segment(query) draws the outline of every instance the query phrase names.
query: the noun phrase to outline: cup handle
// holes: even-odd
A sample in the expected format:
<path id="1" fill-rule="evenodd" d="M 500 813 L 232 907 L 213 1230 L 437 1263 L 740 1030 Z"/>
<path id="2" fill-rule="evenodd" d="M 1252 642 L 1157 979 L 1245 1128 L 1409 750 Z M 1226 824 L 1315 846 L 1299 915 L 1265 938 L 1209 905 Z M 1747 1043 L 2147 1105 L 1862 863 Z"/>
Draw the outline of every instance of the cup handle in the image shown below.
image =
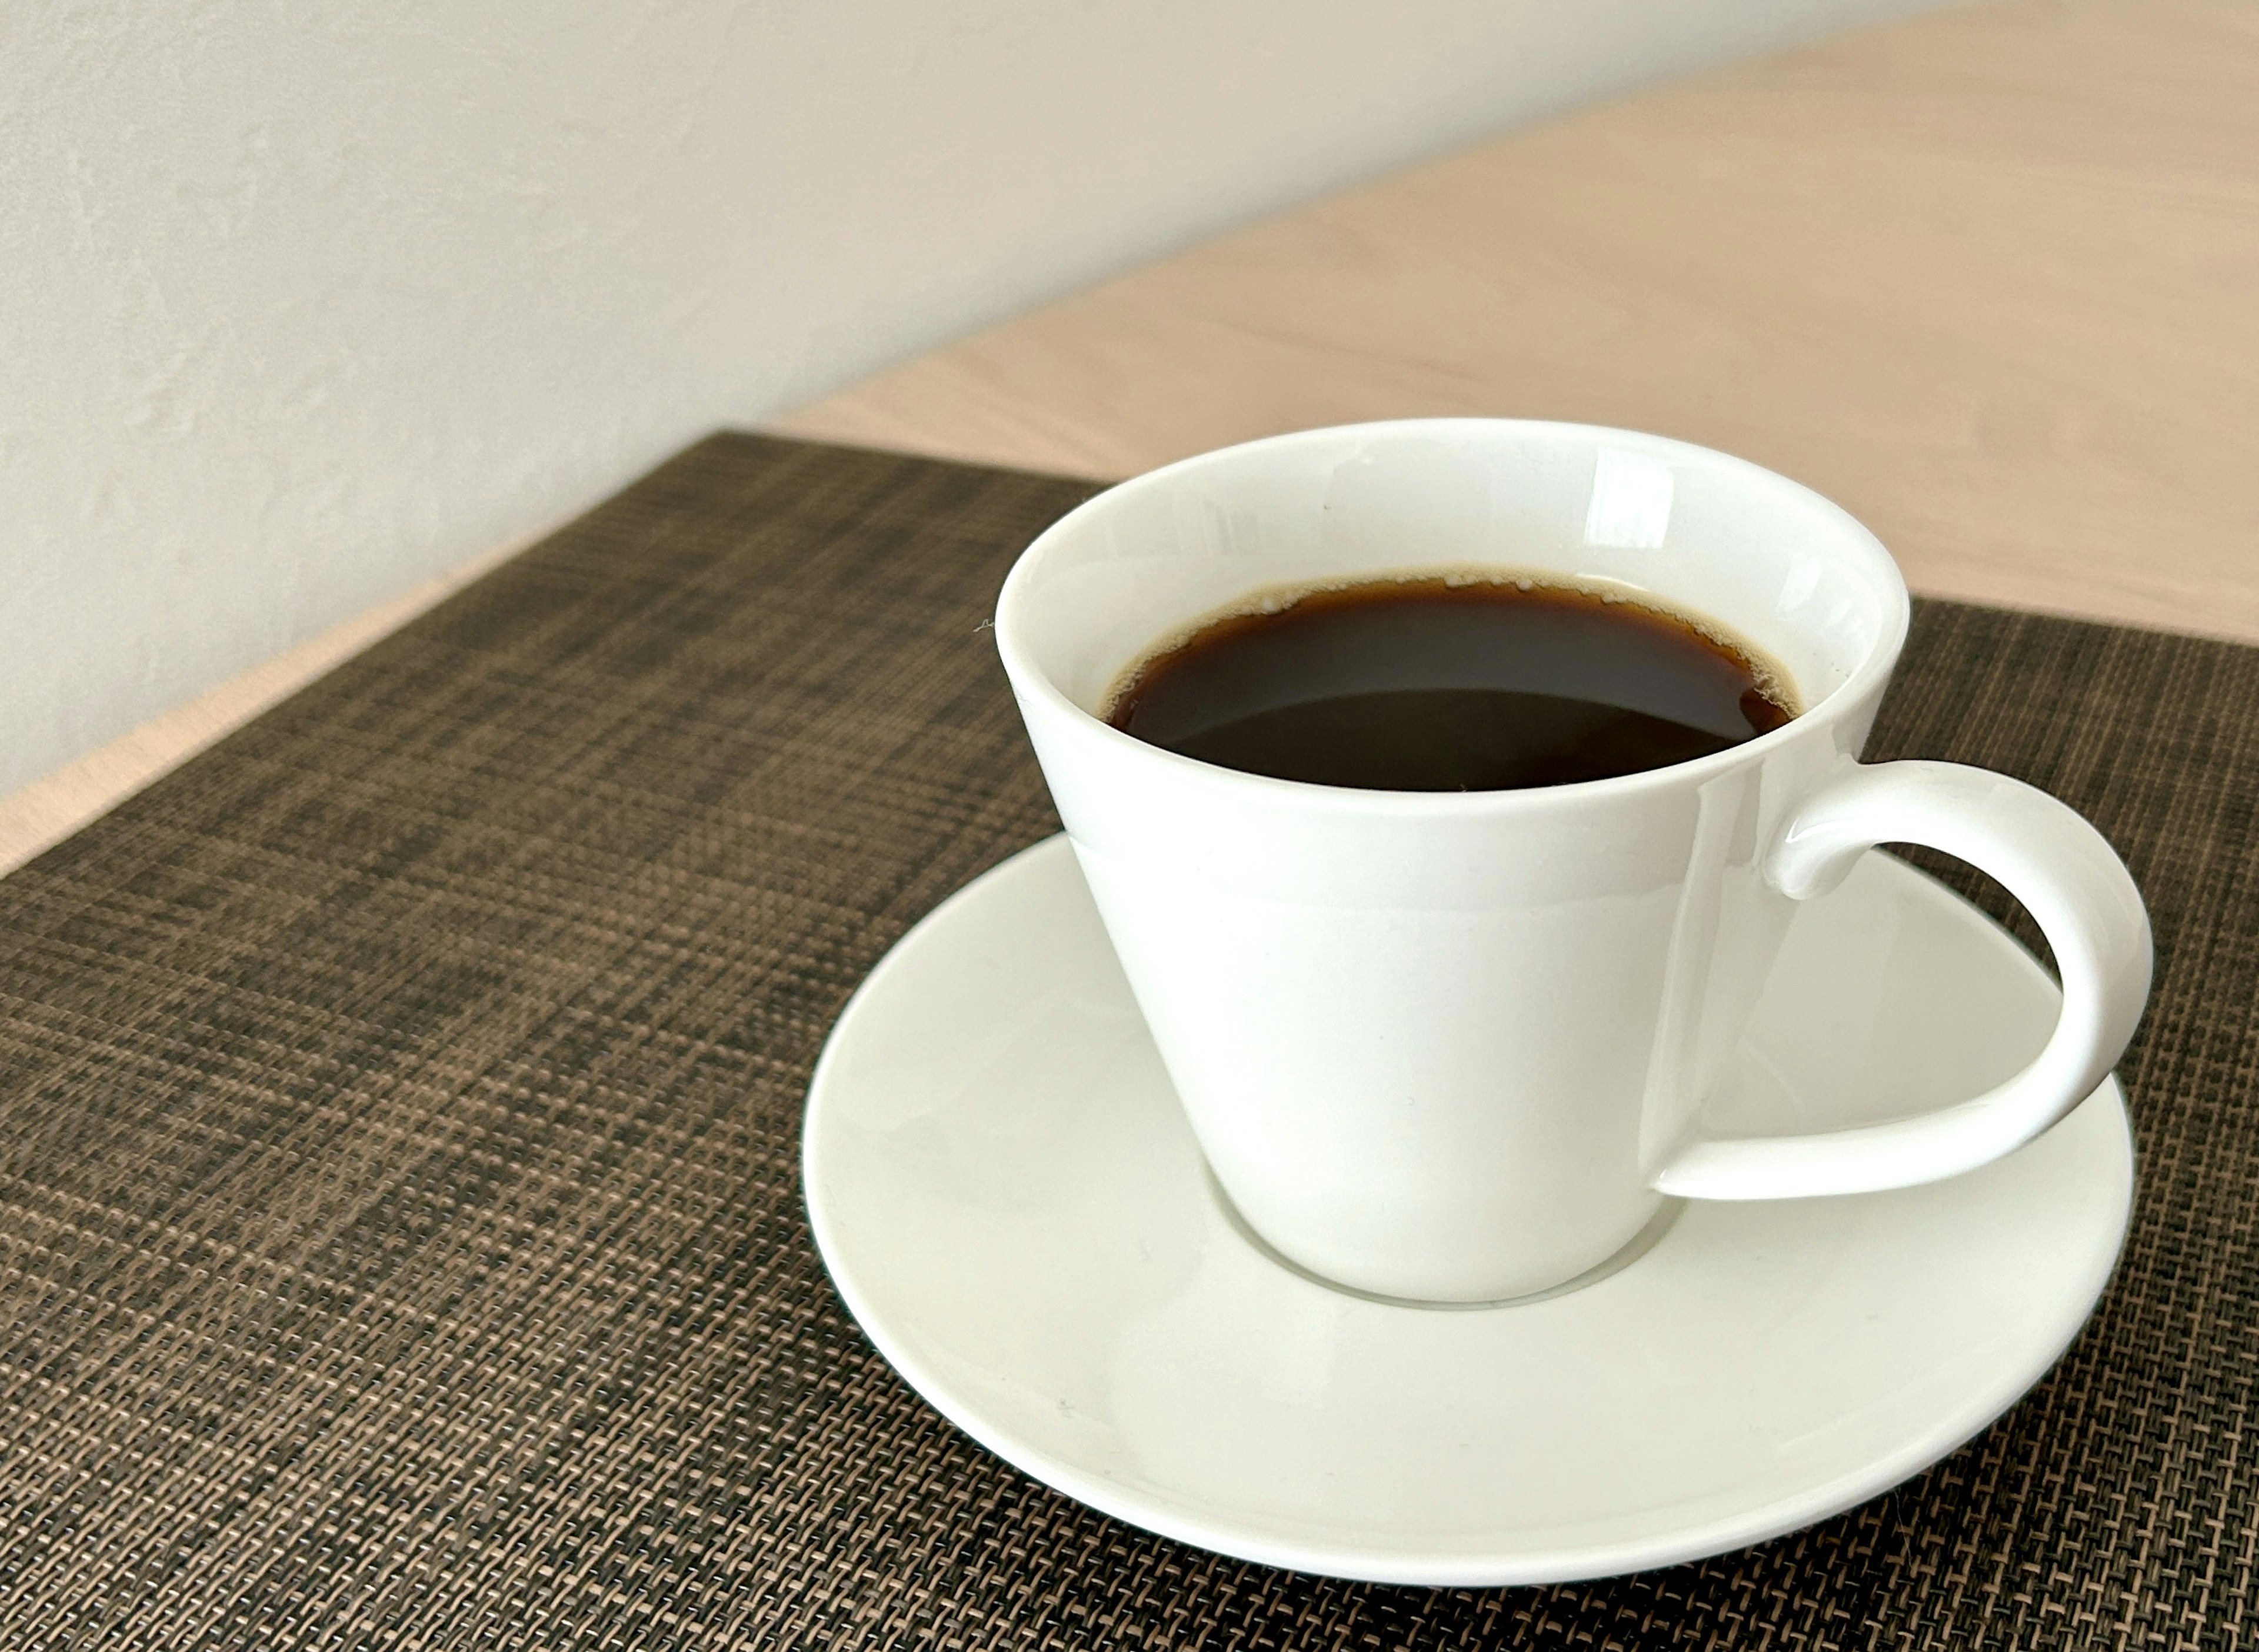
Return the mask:
<path id="1" fill-rule="evenodd" d="M 1921 1184 L 1956 1175 L 2000 1157 L 2048 1129 L 2098 1087 L 2123 1052 L 2145 1005 L 2152 972 L 2152 938 L 2144 904 L 2125 865 L 2098 830 L 2063 802 L 2024 783 L 1981 769 L 1937 762 L 1906 761 L 1852 767 L 1827 783 L 1795 811 L 1762 867 L 1771 884 L 1795 900 L 1807 899 L 1838 887 L 1860 854 L 1880 843 L 1907 842 L 1942 850 L 1992 875 L 2025 905 L 2052 946 L 2063 983 L 2063 1011 L 2049 1042 L 2031 1065 L 1997 1087 L 1963 1103 L 1882 1123 L 1809 1135 L 1698 1141 L 1678 1150 L 1653 1181 L 1664 1194 L 1702 1199 L 1757 1200 L 1870 1192 Z"/>

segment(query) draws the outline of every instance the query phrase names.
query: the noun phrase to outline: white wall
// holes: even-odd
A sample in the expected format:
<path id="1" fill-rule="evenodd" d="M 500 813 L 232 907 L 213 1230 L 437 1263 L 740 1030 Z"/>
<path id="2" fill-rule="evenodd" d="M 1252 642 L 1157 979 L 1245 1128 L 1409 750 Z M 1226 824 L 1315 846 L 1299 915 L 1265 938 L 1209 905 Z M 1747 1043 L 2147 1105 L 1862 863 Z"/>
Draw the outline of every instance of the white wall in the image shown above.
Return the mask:
<path id="1" fill-rule="evenodd" d="M 1919 7 L 1922 0 L 85 0 L 0 8 L 0 648 L 7 665 L 2 792 L 392 593 L 585 504 L 709 427 L 754 421 L 954 335 L 1251 215 L 1520 120 L 1671 71 Z"/>

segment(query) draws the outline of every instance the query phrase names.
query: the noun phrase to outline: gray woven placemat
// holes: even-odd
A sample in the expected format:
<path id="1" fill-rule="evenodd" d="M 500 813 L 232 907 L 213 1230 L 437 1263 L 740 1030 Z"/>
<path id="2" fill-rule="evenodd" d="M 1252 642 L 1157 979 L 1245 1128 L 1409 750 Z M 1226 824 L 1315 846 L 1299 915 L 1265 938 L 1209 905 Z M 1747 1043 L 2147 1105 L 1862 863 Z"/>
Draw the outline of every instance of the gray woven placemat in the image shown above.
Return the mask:
<path id="1" fill-rule="evenodd" d="M 795 1175 L 798 1113 L 811 1060 L 844 998 L 894 937 L 951 888 L 1053 825 L 981 625 L 1009 558 L 1085 484 L 731 435 L 709 440 L 0 884 L 0 1637 L 9 1648 L 672 1648 L 2249 1647 L 2254 1641 L 2259 1300 L 2255 806 L 2259 806 L 2259 650 L 1928 602 L 1875 744 L 2015 772 L 2085 809 L 2125 851 L 2152 901 L 2161 949 L 2156 1004 L 2126 1066 L 2143 1158 L 2137 1226 L 2104 1311 L 2049 1380 L 1976 1443 L 1895 1493 L 1802 1535 L 1709 1563 L 1586 1586 L 1429 1592 L 1352 1585 L 1229 1563 L 1111 1522 L 1032 1484 L 959 1437 L 896 1381 L 843 1314 L 808 1243 Z"/>

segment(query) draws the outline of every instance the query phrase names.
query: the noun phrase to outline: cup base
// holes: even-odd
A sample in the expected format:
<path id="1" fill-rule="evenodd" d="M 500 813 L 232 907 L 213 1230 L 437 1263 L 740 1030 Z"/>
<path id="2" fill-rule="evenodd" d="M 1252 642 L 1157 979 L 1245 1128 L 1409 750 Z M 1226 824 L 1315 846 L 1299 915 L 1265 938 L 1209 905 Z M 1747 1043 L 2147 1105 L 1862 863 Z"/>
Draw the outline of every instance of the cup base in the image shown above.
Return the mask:
<path id="1" fill-rule="evenodd" d="M 1572 1278 L 1541 1290 L 1501 1299 L 1468 1301 L 1402 1298 L 1366 1290 L 1327 1278 L 1287 1257 L 1260 1235 L 1237 1210 L 1211 1170 L 1203 1163 L 1203 1178 L 1211 1199 L 1231 1228 L 1261 1256 L 1293 1275 L 1338 1294 L 1386 1306 L 1439 1312 L 1486 1311 L 1529 1306 L 1571 1294 L 1617 1273 L 1649 1252 L 1671 1230 L 1687 1201 L 1666 1197 L 1654 1216 L 1618 1250 Z"/>

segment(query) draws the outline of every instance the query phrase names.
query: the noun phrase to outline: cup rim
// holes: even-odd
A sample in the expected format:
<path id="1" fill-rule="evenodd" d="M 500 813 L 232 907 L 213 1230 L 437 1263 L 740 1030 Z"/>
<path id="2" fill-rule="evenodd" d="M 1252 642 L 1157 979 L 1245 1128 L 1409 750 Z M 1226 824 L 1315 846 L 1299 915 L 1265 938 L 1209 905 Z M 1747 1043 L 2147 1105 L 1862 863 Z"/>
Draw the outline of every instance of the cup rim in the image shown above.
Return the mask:
<path id="1" fill-rule="evenodd" d="M 1912 608 L 1902 573 L 1876 535 L 1842 508 L 1800 482 L 1740 457 L 1675 438 L 1578 422 L 1474 417 L 1447 417 L 1369 421 L 1295 431 L 1205 451 L 1125 479 L 1079 504 L 1045 528 L 1018 554 L 1000 588 L 993 623 L 1000 657 L 1015 690 L 1127 758 L 1161 765 L 1163 772 L 1286 805 L 1325 803 L 1354 812 L 1436 817 L 1581 807 L 1712 779 L 1835 726 L 1877 690 L 1894 668 L 1907 634 Z M 1781 726 L 1721 751 L 1633 773 L 1548 786 L 1460 792 L 1402 791 L 1348 787 L 1251 773 L 1172 751 L 1116 729 L 1067 696 L 1033 660 L 1019 638 L 1015 609 L 1027 602 L 1031 571 L 1046 544 L 1125 492 L 1160 489 L 1179 476 L 1263 452 L 1374 432 L 1415 434 L 1423 431 L 1568 436 L 1600 443 L 1630 441 L 1740 471 L 1765 488 L 1792 490 L 1849 530 L 1849 544 L 1882 579 L 1890 610 L 1865 656 L 1819 701 Z"/>

